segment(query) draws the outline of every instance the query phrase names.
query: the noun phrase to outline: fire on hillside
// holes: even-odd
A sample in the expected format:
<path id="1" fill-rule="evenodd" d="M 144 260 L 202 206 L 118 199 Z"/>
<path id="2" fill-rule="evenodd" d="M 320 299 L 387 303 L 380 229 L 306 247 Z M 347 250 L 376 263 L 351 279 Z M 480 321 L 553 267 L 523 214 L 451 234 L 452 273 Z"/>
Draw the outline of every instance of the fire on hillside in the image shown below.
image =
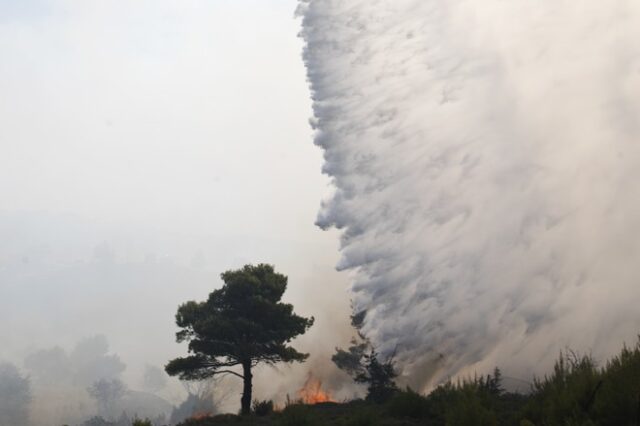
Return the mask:
<path id="1" fill-rule="evenodd" d="M 298 392 L 298 398 L 305 404 L 316 404 L 326 402 L 337 402 L 332 397 L 330 393 L 322 388 L 322 381 L 318 379 L 311 374 L 310 373 L 303 387 Z"/>

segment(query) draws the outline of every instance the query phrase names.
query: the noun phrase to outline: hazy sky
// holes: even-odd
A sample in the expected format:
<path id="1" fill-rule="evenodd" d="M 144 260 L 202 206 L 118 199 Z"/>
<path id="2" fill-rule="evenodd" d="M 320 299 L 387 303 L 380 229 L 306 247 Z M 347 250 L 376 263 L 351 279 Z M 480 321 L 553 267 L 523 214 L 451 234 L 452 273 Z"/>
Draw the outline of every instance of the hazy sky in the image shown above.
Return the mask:
<path id="1" fill-rule="evenodd" d="M 542 372 L 566 345 L 604 358 L 637 333 L 640 212 L 638 125 L 640 82 L 640 8 L 635 0 L 564 2 L 542 0 L 537 2 L 404 0 L 302 0 L 303 23 L 294 18 L 297 0 L 0 0 L 0 325 L 0 357 L 19 364 L 30 351 L 59 344 L 68 351 L 81 338 L 103 332 L 128 367 L 124 377 L 133 388 L 145 364 L 160 366 L 186 350 L 174 342 L 173 317 L 179 302 L 203 298 L 221 283 L 217 274 L 248 262 L 270 262 L 291 278 L 287 296 L 299 313 L 317 317 L 313 331 L 295 343 L 313 354 L 306 367 L 272 380 L 275 371 L 257 373 L 256 398 L 282 397 L 304 382 L 307 367 L 331 381 L 330 353 L 349 338 L 349 297 L 353 295 L 355 308 L 368 310 L 363 329 L 383 353 L 398 353 L 397 363 L 421 386 L 459 373 L 484 372 L 498 365 L 509 371 Z M 332 193 L 321 212 L 320 224 L 345 229 L 340 266 L 352 271 L 353 293 L 346 293 L 346 274 L 335 272 L 339 248 L 335 231 L 324 232 L 313 226 L 321 200 Z M 301 25 L 307 45 L 305 57 L 314 89 L 316 141 L 325 151 L 327 177 L 321 174 L 323 152 L 312 144 L 312 107 L 302 55 Z"/>
<path id="2" fill-rule="evenodd" d="M 322 152 L 312 144 L 310 97 L 301 56 L 300 22 L 294 18 L 296 0 L 118 1 L 90 0 L 0 0 L 0 280 L 0 321 L 11 326 L 0 328 L 0 357 L 19 363 L 24 355 L 38 348 L 60 345 L 68 349 L 80 338 L 102 332 L 129 367 L 126 372 L 132 384 L 145 363 L 160 365 L 185 350 L 174 343 L 173 317 L 178 304 L 190 299 L 201 299 L 220 284 L 218 273 L 248 262 L 268 262 L 290 277 L 288 296 L 303 314 L 317 316 L 315 336 L 336 335 L 334 325 L 348 321 L 346 283 L 333 267 L 337 259 L 337 236 L 313 226 L 321 199 L 329 192 L 329 179 L 321 174 Z M 323 343 L 325 352 L 336 345 Z"/>
<path id="3" fill-rule="evenodd" d="M 248 1 L 59 1 L 33 0 L 17 1 L 0 1 L 0 147 L 0 210 L 40 210 L 71 213 L 101 221 L 158 226 L 168 230 L 219 233 L 235 233 L 306 240 L 318 238 L 311 224 L 327 181 L 320 173 L 321 153 L 311 144 L 309 127 L 310 105 L 303 65 L 300 57 L 299 22 L 293 19 L 295 0 Z"/>

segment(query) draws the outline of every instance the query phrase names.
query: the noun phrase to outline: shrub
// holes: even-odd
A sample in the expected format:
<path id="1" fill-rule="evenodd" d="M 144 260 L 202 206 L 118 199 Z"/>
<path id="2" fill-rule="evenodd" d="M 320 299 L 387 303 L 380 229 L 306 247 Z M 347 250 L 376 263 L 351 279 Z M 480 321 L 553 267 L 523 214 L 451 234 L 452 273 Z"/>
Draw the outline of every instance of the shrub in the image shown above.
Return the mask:
<path id="1" fill-rule="evenodd" d="M 565 354 L 561 354 L 558 360 L 555 364 L 553 373 L 541 379 L 534 380 L 533 393 L 524 411 L 525 417 L 532 420 L 536 424 L 544 422 L 551 424 L 571 424 L 576 423 L 581 424 L 587 421 L 596 396 L 601 383 L 602 375 L 592 358 L 588 356 L 580 356 L 574 352 L 569 351 Z"/>
<path id="2" fill-rule="evenodd" d="M 134 419 L 132 423 L 132 426 L 152 426 L 152 424 L 150 420 L 148 419 L 140 420 L 142 419 Z"/>
<path id="3" fill-rule="evenodd" d="M 341 423 L 345 426 L 377 426 L 382 424 L 381 422 L 379 413 L 371 409 L 359 409 L 361 410 L 356 410 L 354 414 L 346 419 L 345 423 Z"/>
<path id="4" fill-rule="evenodd" d="M 490 409 L 483 405 L 482 401 L 478 394 L 468 389 L 463 389 L 449 407 L 446 413 L 446 422 L 447 426 L 466 426 L 470 425 L 481 426 L 494 426 L 498 425 L 496 415 Z"/>
<path id="5" fill-rule="evenodd" d="M 266 400 L 262 401 L 254 400 L 252 410 L 255 415 L 260 417 L 265 416 L 271 414 L 274 410 L 274 405 L 272 400 Z"/>
<path id="6" fill-rule="evenodd" d="M 307 405 L 288 405 L 283 411 L 280 416 L 278 423 L 279 426 L 318 426 L 319 424 L 316 418 Z"/>
<path id="7" fill-rule="evenodd" d="M 399 392 L 392 397 L 386 405 L 387 411 L 392 417 L 401 418 L 405 418 L 405 417 L 417 419 L 428 417 L 429 411 L 428 400 L 421 395 L 409 388 L 405 391 Z"/>
<path id="8" fill-rule="evenodd" d="M 640 342 L 632 349 L 624 346 L 620 353 L 606 363 L 602 380 L 602 385 L 595 394 L 592 413 L 595 420 L 604 425 L 619 425 L 636 423 L 640 415 Z"/>

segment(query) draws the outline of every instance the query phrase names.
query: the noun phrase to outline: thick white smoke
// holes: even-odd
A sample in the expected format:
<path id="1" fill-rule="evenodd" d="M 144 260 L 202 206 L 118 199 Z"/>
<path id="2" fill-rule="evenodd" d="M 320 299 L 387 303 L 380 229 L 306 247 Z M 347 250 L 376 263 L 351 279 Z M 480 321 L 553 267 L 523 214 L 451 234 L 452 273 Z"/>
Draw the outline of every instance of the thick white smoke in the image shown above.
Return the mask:
<path id="1" fill-rule="evenodd" d="M 365 330 L 386 354 L 395 349 L 406 374 L 431 384 L 447 375 L 485 371 L 497 364 L 517 375 L 541 372 L 565 346 L 593 353 L 599 360 L 640 332 L 640 183 L 640 3 L 636 0 L 541 0 L 537 1 L 469 0 L 302 0 L 304 54 L 313 96 L 316 143 L 325 150 L 325 172 L 334 178 L 335 194 L 323 205 L 318 224 L 343 229 L 341 268 L 352 270 L 354 309 L 367 309 Z"/>

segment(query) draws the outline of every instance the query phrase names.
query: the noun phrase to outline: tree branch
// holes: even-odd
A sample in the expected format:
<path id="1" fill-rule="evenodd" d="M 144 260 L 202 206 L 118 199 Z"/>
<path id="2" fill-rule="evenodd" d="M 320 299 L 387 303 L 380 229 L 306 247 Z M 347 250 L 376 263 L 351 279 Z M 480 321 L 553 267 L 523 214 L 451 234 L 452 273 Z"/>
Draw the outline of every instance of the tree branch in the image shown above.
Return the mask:
<path id="1" fill-rule="evenodd" d="M 214 373 L 215 374 L 222 373 L 231 374 L 236 376 L 242 379 L 244 379 L 244 376 L 240 374 L 233 371 L 227 370 L 219 370 Z"/>

